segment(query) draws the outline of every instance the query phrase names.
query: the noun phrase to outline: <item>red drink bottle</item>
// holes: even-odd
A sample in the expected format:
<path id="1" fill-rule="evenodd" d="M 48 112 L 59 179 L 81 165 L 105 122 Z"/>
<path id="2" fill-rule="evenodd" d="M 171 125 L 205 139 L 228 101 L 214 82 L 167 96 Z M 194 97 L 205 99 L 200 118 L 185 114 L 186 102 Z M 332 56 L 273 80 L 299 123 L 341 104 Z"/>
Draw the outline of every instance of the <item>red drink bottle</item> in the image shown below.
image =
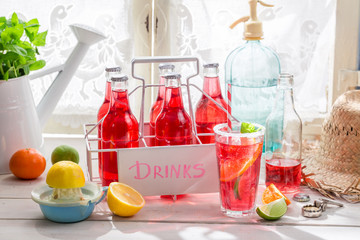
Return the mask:
<path id="1" fill-rule="evenodd" d="M 155 123 L 156 119 L 160 113 L 163 105 L 163 100 L 165 97 L 165 87 L 161 85 L 158 89 L 158 93 L 157 98 L 155 102 L 152 106 L 150 112 L 150 135 L 153 136 L 155 135 Z M 164 85 L 165 83 L 165 79 L 163 75 L 174 71 L 175 66 L 172 64 L 165 63 L 163 64 L 159 64 L 160 78 L 159 84 Z M 150 145 L 153 146 L 155 145 L 155 140 L 153 137 L 150 141 Z"/>
<path id="2" fill-rule="evenodd" d="M 213 133 L 213 127 L 218 124 L 227 122 L 227 113 L 225 112 L 206 96 L 203 94 L 201 98 L 197 104 L 195 113 L 197 133 Z M 204 76 L 203 91 L 207 94 L 214 100 L 222 106 L 226 111 L 227 105 L 225 101 L 222 96 L 221 91 L 218 74 L 218 63 L 214 63 L 210 64 L 204 64 Z M 209 136 L 198 136 L 203 144 L 214 143 L 215 139 L 213 135 Z"/>
<path id="3" fill-rule="evenodd" d="M 111 92 L 111 77 L 117 75 L 115 74 L 120 74 L 122 68 L 118 67 L 114 67 L 112 68 L 107 68 L 105 69 L 106 75 L 106 79 L 105 96 L 104 100 L 98 111 L 97 118 L 97 122 L 98 122 L 108 113 L 110 104 Z M 99 177 L 102 178 L 102 155 L 100 151 L 98 155 Z M 98 126 L 98 138 L 101 139 L 101 128 L 102 124 L 101 122 Z M 98 141 L 98 149 L 101 149 L 101 141 Z"/>
<path id="4" fill-rule="evenodd" d="M 192 126 L 192 122 L 190 116 L 186 112 L 183 105 L 181 90 L 181 80 L 180 82 L 181 75 L 176 73 L 165 74 L 165 97 L 163 107 L 159 115 L 156 120 L 155 125 L 155 137 L 157 146 L 176 145 L 184 145 L 193 143 L 194 136 Z"/>
<path id="5" fill-rule="evenodd" d="M 138 123 L 135 117 L 132 113 L 129 104 L 127 86 L 128 76 L 123 76 L 121 77 L 114 77 L 111 79 L 112 85 L 111 101 L 109 110 L 103 121 L 102 125 L 101 134 L 102 138 L 101 143 L 102 149 L 132 148 L 135 148 L 139 146 L 139 128 Z M 118 181 L 117 152 L 102 152 L 102 186 L 108 186 L 111 182 Z"/>

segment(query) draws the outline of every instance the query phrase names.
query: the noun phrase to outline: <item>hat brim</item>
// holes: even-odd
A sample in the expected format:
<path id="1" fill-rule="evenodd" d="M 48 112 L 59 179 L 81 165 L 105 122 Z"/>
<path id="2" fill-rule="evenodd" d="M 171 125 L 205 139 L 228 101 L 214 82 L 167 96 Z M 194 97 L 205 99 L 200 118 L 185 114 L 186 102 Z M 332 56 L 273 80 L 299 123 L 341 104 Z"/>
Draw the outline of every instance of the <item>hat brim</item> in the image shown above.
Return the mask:
<path id="1" fill-rule="evenodd" d="M 332 198 L 339 197 L 344 199 L 350 202 L 360 202 L 360 177 L 358 174 L 349 172 L 344 168 L 336 166 L 336 160 L 331 159 L 327 159 L 321 154 L 319 146 L 315 145 L 303 151 L 302 168 L 302 173 L 303 183 L 311 188 L 316 190 L 327 197 Z"/>

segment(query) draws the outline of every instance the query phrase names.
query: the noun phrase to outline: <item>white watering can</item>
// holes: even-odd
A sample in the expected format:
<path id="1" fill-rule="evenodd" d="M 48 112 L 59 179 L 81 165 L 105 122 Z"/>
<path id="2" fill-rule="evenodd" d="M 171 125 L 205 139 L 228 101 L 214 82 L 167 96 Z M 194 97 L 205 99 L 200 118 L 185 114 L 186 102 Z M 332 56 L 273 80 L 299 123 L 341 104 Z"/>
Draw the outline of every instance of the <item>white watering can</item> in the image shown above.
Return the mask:
<path id="1" fill-rule="evenodd" d="M 35 148 L 41 150 L 43 142 L 42 133 L 42 129 L 53 111 L 71 79 L 91 45 L 106 38 L 102 33 L 83 25 L 71 25 L 70 27 L 78 41 L 76 46 L 65 63 L 63 65 L 52 68 L 33 75 L 24 76 L 6 81 L 0 80 L 0 174 L 9 173 L 9 161 L 13 153 L 22 148 Z M 36 107 L 34 102 L 29 80 L 34 79 L 57 71 L 59 72 L 57 76 L 39 103 Z"/>

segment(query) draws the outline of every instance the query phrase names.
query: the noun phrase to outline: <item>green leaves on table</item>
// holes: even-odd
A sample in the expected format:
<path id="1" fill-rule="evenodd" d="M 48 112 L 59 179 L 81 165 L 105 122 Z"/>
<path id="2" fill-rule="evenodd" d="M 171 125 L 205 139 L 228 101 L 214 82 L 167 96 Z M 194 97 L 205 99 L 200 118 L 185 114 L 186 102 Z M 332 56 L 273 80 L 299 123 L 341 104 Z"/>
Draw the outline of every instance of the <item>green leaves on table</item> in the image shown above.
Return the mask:
<path id="1" fill-rule="evenodd" d="M 0 17 L 0 80 L 7 80 L 10 78 L 14 78 L 29 74 L 31 71 L 43 68 L 46 64 L 44 60 L 37 60 L 35 56 L 40 54 L 37 47 L 44 46 L 46 42 L 47 31 L 39 32 L 39 24 L 38 19 L 32 19 L 27 22 L 25 22 L 18 18 L 17 14 L 13 13 L 11 18 L 7 19 L 4 17 Z"/>

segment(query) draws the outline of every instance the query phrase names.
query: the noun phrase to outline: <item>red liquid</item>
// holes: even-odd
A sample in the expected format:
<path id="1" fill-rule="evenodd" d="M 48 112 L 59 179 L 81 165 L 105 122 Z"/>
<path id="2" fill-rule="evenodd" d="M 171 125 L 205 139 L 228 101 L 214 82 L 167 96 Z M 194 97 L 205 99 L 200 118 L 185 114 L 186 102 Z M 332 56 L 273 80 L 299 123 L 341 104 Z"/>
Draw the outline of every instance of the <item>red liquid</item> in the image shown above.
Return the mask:
<path id="1" fill-rule="evenodd" d="M 183 106 L 180 87 L 166 87 L 165 100 L 163 108 L 156 121 L 155 127 L 156 143 L 157 146 L 177 145 L 181 145 L 192 144 L 194 136 L 192 130 L 192 123 L 190 117 L 186 112 Z"/>
<path id="2" fill-rule="evenodd" d="M 160 86 L 158 90 L 158 94 L 157 98 L 150 111 L 150 123 L 149 121 L 150 127 L 150 135 L 154 136 L 155 134 L 155 124 L 156 120 L 162 109 L 163 103 L 163 101 L 165 97 L 165 88 L 164 86 Z M 156 145 L 155 138 L 151 138 L 150 141 L 150 146 L 152 146 Z M 159 84 L 164 84 L 165 82 L 165 81 L 164 77 L 160 77 L 160 81 Z"/>
<path id="3" fill-rule="evenodd" d="M 102 149 L 131 148 L 135 148 L 139 146 L 139 136 L 138 123 L 135 117 L 130 110 L 128 99 L 127 90 L 123 90 L 119 91 L 113 91 L 113 99 L 109 111 L 104 120 L 102 126 Z M 118 181 L 117 154 L 116 152 L 102 152 L 102 182 L 103 186 L 108 186 L 111 182 Z"/>
<path id="4" fill-rule="evenodd" d="M 247 145 L 229 145 L 216 142 L 216 151 L 219 169 L 225 169 L 221 167 L 225 165 L 230 166 L 237 166 L 233 162 L 242 161 L 248 161 L 254 156 L 256 151 L 258 151 L 258 156 L 254 162 L 240 176 L 224 180 L 220 180 L 220 194 L 223 211 L 229 210 L 232 211 L 241 211 L 245 213 L 249 213 L 254 209 L 260 169 L 262 142 L 257 144 Z M 240 170 L 234 167 L 229 168 L 224 168 L 229 170 L 223 172 L 223 176 L 232 176 Z"/>
<path id="5" fill-rule="evenodd" d="M 98 111 L 97 118 L 97 122 L 98 122 L 108 113 L 110 105 L 111 89 L 111 83 L 110 81 L 106 81 L 105 96 L 104 102 L 103 102 Z M 102 178 L 102 155 L 100 151 L 98 154 L 98 155 L 99 177 Z M 102 124 L 101 122 L 98 126 L 98 138 L 102 139 L 101 138 L 101 128 Z M 101 149 L 101 141 L 98 141 L 98 149 Z"/>
<path id="6" fill-rule="evenodd" d="M 293 159 L 271 159 L 266 161 L 266 184 L 267 186 L 274 183 L 277 188 L 281 191 L 285 193 L 295 192 L 299 190 L 299 188 L 301 181 L 301 164 L 299 160 Z"/>
<path id="7" fill-rule="evenodd" d="M 227 114 L 217 106 L 217 105 L 204 95 L 203 94 L 200 100 L 197 105 L 195 115 L 196 119 L 196 123 L 197 133 L 213 133 L 213 127 L 218 124 L 227 122 Z M 225 101 L 222 96 L 218 77 L 204 77 L 204 85 L 203 90 L 225 109 L 227 109 L 227 105 Z M 210 143 L 216 142 L 214 136 L 199 136 L 201 142 L 205 144 Z"/>

